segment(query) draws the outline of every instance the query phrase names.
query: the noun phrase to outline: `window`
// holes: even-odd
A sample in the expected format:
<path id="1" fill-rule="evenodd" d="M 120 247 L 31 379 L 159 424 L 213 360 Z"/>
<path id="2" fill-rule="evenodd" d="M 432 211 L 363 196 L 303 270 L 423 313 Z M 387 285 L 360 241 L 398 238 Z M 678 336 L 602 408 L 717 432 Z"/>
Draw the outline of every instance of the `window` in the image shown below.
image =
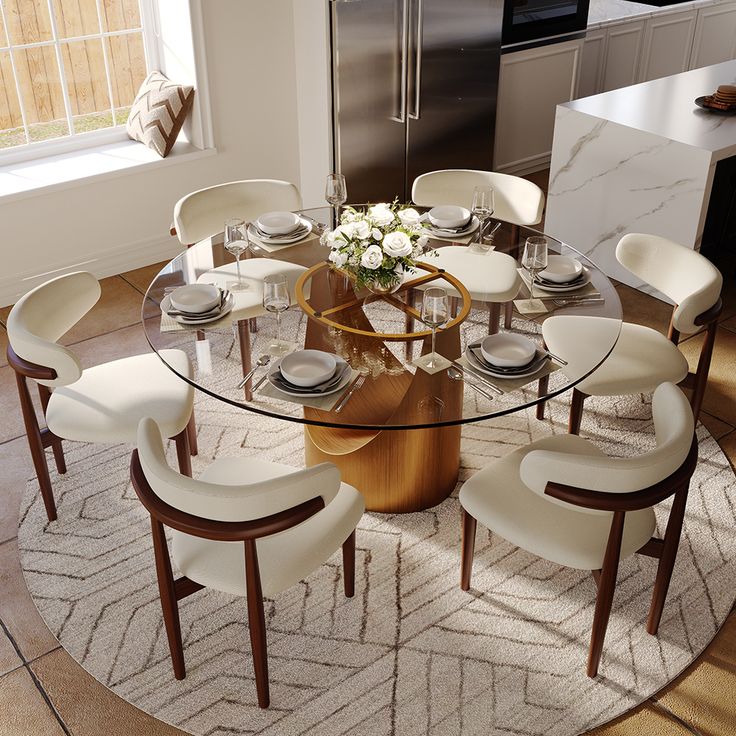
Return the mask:
<path id="1" fill-rule="evenodd" d="M 25 149 L 30 157 L 51 154 L 49 141 L 66 141 L 69 148 L 89 146 L 104 136 L 99 131 L 122 136 L 120 126 L 124 124 L 135 95 L 148 70 L 156 67 L 155 46 L 146 38 L 146 27 L 151 27 L 147 2 L 136 0 L 0 0 L 0 159 L 10 150 L 20 153 Z"/>

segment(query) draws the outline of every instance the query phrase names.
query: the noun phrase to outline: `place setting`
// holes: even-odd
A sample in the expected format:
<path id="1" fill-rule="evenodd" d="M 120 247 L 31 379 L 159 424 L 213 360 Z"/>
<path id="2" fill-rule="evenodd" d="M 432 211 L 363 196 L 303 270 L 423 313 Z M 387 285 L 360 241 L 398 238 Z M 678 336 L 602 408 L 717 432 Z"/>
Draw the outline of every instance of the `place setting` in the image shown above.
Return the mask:
<path id="1" fill-rule="evenodd" d="M 216 323 L 232 311 L 235 299 L 229 289 L 224 289 L 216 285 L 203 283 L 197 283 L 177 287 L 166 293 L 160 304 L 161 314 L 161 332 L 183 330 L 199 327 Z"/>
<path id="2" fill-rule="evenodd" d="M 420 221 L 427 234 L 437 239 L 454 241 L 469 236 L 480 227 L 480 219 L 468 209 L 464 207 L 452 205 L 442 205 L 432 208 L 422 216 Z"/>
<path id="3" fill-rule="evenodd" d="M 313 229 L 313 223 L 308 219 L 291 212 L 283 211 L 274 211 L 261 214 L 248 225 L 248 235 L 251 240 L 256 242 L 260 247 L 269 252 L 273 252 L 302 241 L 309 237 Z"/>

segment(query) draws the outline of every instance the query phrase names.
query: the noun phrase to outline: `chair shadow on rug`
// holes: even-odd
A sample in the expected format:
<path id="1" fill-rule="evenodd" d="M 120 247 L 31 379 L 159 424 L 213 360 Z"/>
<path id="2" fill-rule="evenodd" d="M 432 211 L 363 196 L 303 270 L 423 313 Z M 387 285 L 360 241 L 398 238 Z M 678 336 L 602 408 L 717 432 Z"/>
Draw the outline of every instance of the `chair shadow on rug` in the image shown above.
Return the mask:
<path id="1" fill-rule="evenodd" d="M 138 449 L 133 452 L 130 465 L 131 481 L 138 497 L 150 515 L 159 592 L 175 677 L 184 680 L 185 670 L 178 601 L 208 586 L 247 599 L 249 629 L 259 707 L 270 705 L 264 599 L 287 589 L 320 567 L 342 546 L 345 596 L 354 596 L 355 561 L 355 529 L 364 511 L 363 497 L 356 489 L 342 482 L 336 466 L 326 463 L 302 470 L 250 457 L 222 458 L 212 462 L 196 480 L 174 471 L 166 462 L 160 430 L 151 418 L 141 420 L 138 430 Z M 173 540 L 170 557 L 164 526 L 171 528 Z M 171 556 L 183 577 L 173 579 Z"/>

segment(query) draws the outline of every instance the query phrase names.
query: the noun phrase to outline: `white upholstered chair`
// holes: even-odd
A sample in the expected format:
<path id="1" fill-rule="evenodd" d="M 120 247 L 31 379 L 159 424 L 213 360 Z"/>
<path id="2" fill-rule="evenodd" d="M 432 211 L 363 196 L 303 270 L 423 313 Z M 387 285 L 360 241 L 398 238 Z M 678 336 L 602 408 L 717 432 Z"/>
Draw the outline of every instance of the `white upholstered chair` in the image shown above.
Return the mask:
<path id="1" fill-rule="evenodd" d="M 463 528 L 461 586 L 466 591 L 470 585 L 477 520 L 513 544 L 557 564 L 593 572 L 598 588 L 587 669 L 589 677 L 596 677 L 613 599 L 619 560 L 636 553 L 659 558 L 647 628 L 650 635 L 657 633 L 678 547 L 690 480 L 698 460 L 692 411 L 679 387 L 667 382 L 656 389 L 652 406 L 656 435 L 657 448 L 635 457 L 611 458 L 594 445 L 572 434 L 546 438 L 519 449 L 475 474 L 462 486 L 459 497 L 462 506 Z M 673 494 L 674 498 L 663 540 L 652 538 L 656 521 L 652 506 Z"/>
<path id="2" fill-rule="evenodd" d="M 279 210 L 290 211 L 302 209 L 302 199 L 298 189 L 295 185 L 285 181 L 265 179 L 255 179 L 230 182 L 209 187 L 190 193 L 179 200 L 174 207 L 174 220 L 171 234 L 177 236 L 183 245 L 189 246 L 203 239 L 222 232 L 226 219 L 237 217 L 250 221 L 267 211 Z"/>
<path id="3" fill-rule="evenodd" d="M 717 319 L 722 310 L 721 299 L 722 276 L 713 264 L 697 252 L 662 237 L 644 234 L 628 234 L 621 239 L 616 250 L 616 256 L 620 263 L 636 276 L 669 297 L 675 304 L 667 337 L 652 328 L 625 322 L 613 351 L 599 368 L 577 385 L 573 392 L 568 429 L 575 434 L 579 432 L 584 400 L 589 396 L 608 396 L 651 392 L 661 383 L 669 381 L 693 390 L 691 401 L 696 422 L 702 405 L 717 328 Z M 548 348 L 554 353 L 568 360 L 569 365 L 561 367 L 565 372 L 575 371 L 577 351 L 595 348 L 596 331 L 590 329 L 590 317 L 570 316 L 563 319 L 548 319 L 543 325 L 543 335 Z M 703 327 L 707 328 L 696 372 L 690 374 L 687 360 L 677 347 L 680 334 L 692 334 Z M 584 326 L 589 339 L 584 346 L 574 335 Z"/>
<path id="4" fill-rule="evenodd" d="M 58 277 L 30 291 L 15 304 L 8 317 L 8 362 L 15 371 L 26 432 L 42 496 L 49 520 L 56 520 L 56 509 L 45 454 L 45 448 L 52 447 L 58 472 L 66 472 L 62 440 L 102 443 L 135 442 L 138 423 L 143 416 L 155 416 L 165 436 L 175 438 L 181 471 L 191 474 L 190 453 L 196 454 L 196 438 L 193 415 L 193 388 L 163 364 L 159 356 L 153 353 L 129 357 L 84 369 L 72 350 L 58 343 L 59 339 L 91 309 L 99 298 L 101 290 L 97 279 L 89 272 L 76 272 Z M 164 350 L 165 358 L 182 376 L 191 375 L 191 366 L 185 353 L 179 350 Z M 27 383 L 29 377 L 37 382 L 47 427 L 40 428 Z"/>
<path id="5" fill-rule="evenodd" d="M 175 677 L 183 680 L 185 671 L 178 607 L 178 601 L 206 586 L 247 598 L 248 618 L 259 706 L 269 706 L 268 667 L 263 595 L 271 597 L 288 588 L 316 570 L 342 546 L 345 596 L 354 595 L 355 529 L 364 511 L 363 497 L 354 487 L 341 483 L 339 470 L 328 462 L 301 470 L 255 458 L 242 457 L 217 459 L 195 480 L 175 472 L 166 462 L 159 429 L 152 419 L 143 419 L 138 430 L 138 449 L 131 458 L 131 477 L 138 496 L 150 514 L 159 590 Z M 164 526 L 172 528 L 172 558 L 183 577 L 174 580 Z"/>
<path id="6" fill-rule="evenodd" d="M 429 172 L 421 175 L 414 180 L 412 188 L 412 199 L 415 204 L 427 207 L 449 204 L 471 208 L 473 191 L 476 186 L 486 185 L 494 188 L 494 218 L 512 224 L 511 244 L 518 244 L 518 229 L 520 225 L 533 226 L 541 221 L 545 200 L 543 191 L 532 182 L 517 176 L 482 170 L 451 169 Z M 464 274 L 468 274 L 469 281 L 477 278 L 475 269 L 479 262 L 469 258 L 467 263 L 461 264 L 456 256 L 452 256 L 455 270 L 451 272 L 465 284 Z M 512 311 L 512 302 L 518 291 L 519 282 L 515 289 L 508 290 L 510 295 L 500 294 L 488 305 L 505 303 L 504 323 L 507 329 L 511 327 Z M 497 331 L 497 308 L 490 306 L 489 329 L 492 333 Z M 469 257 L 474 251 L 466 248 L 465 252 Z"/>

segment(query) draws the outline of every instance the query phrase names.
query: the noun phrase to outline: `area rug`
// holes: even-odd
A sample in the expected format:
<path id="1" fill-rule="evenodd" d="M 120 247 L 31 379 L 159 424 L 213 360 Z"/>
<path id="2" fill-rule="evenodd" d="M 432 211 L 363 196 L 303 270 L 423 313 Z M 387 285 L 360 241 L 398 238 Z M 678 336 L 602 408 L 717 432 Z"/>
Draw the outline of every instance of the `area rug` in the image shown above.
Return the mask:
<path id="1" fill-rule="evenodd" d="M 47 523 L 35 480 L 29 482 L 22 503 L 19 541 L 25 580 L 41 615 L 65 649 L 89 672 L 123 698 L 156 717 L 198 736 L 248 734 L 268 736 L 511 735 L 570 736 L 619 716 L 664 686 L 697 657 L 719 629 L 733 604 L 736 555 L 734 474 L 712 436 L 700 425 L 700 461 L 691 490 L 679 554 L 658 638 L 644 631 L 657 561 L 636 555 L 622 563 L 598 680 L 586 678 L 585 667 L 596 587 L 590 574 L 557 566 L 522 551 L 479 526 L 471 592 L 459 590 L 460 533 L 457 493 L 434 509 L 406 515 L 366 513 L 357 532 L 356 596 L 343 597 L 339 554 L 306 580 L 266 603 L 272 707 L 257 708 L 244 600 L 206 589 L 180 602 L 187 678 L 174 680 L 159 603 L 148 520 L 127 478 L 130 448 L 68 444 L 68 474 L 52 477 L 58 503 L 59 521 Z M 302 426 L 255 416 L 208 398 L 197 400 L 200 454 L 195 460 L 195 471 L 217 456 L 253 454 L 298 466 L 303 463 Z M 532 410 L 463 428 L 461 482 L 496 457 L 549 433 L 566 431 L 567 400 L 552 400 L 546 421 L 536 421 Z M 582 433 L 616 456 L 638 453 L 654 445 L 650 406 L 646 397 L 589 400 Z M 666 520 L 667 506 L 658 509 L 659 524 Z"/>

